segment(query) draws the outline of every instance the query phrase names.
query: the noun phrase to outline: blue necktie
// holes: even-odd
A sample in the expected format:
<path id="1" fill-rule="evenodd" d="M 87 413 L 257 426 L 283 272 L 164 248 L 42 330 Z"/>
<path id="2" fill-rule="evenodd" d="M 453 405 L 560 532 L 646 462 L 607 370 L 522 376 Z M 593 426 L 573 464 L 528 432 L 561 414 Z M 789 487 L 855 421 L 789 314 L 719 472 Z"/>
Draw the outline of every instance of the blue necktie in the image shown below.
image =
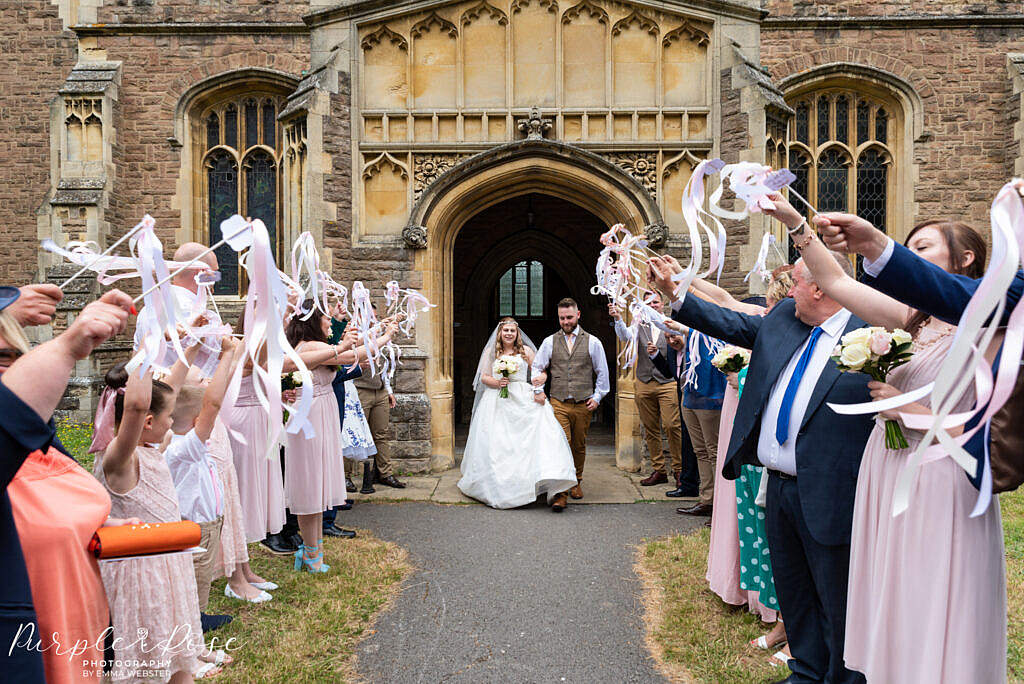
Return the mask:
<path id="1" fill-rule="evenodd" d="M 820 327 L 814 327 L 811 332 L 808 343 L 800 357 L 784 394 L 778 416 L 776 431 L 776 437 L 779 444 L 784 444 L 788 439 L 790 418 L 795 395 L 814 350 L 817 341 L 823 331 Z"/>

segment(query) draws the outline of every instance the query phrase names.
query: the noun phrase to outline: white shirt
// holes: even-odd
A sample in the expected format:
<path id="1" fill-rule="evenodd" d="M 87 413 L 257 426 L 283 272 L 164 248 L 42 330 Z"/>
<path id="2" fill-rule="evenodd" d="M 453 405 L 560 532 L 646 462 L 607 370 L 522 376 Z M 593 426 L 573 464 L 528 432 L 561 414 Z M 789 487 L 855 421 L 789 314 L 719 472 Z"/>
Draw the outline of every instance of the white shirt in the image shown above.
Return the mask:
<path id="1" fill-rule="evenodd" d="M 590 397 L 599 403 L 610 391 L 609 374 L 605 352 L 599 339 L 593 335 L 589 335 L 589 353 L 596 376 L 596 380 L 594 384 L 594 392 Z M 545 372 L 550 363 L 553 347 L 553 340 L 558 335 L 564 336 L 568 346 L 570 335 L 573 341 L 577 340 L 582 330 L 578 325 L 575 330 L 568 335 L 563 332 L 559 332 L 545 338 L 535 356 L 532 367 L 533 374 L 539 374 Z M 539 393 L 543 388 L 535 388 L 535 393 Z M 570 351 L 574 348 L 570 345 Z"/>
<path id="2" fill-rule="evenodd" d="M 208 337 L 203 340 L 206 347 L 201 347 L 192 366 L 199 368 L 202 377 L 210 379 L 215 371 L 219 360 L 221 345 L 217 337 Z M 175 309 L 174 316 L 176 320 L 191 323 L 193 304 L 197 295 L 186 288 L 172 284 L 170 288 Z M 178 358 L 171 343 L 166 341 L 163 353 L 155 365 L 156 369 L 165 371 L 171 368 Z M 154 317 L 155 313 L 148 307 L 143 307 L 138 314 L 134 339 L 134 350 L 137 351 L 142 341 L 142 331 L 145 326 L 139 324 Z M 221 324 L 221 319 L 215 312 L 207 311 L 206 316 L 210 324 Z"/>
<path id="3" fill-rule="evenodd" d="M 827 364 L 849 321 L 851 314 L 848 310 L 841 309 L 819 326 L 822 330 L 799 384 L 791 408 L 787 443 L 779 445 L 776 436 L 777 421 L 785 393 L 798 362 L 810 339 L 810 335 L 795 352 L 772 388 L 766 408 L 762 416 L 760 433 L 757 450 L 759 460 L 764 466 L 793 476 L 797 475 L 795 449 L 798 433 L 804 418 L 810 398 L 822 372 Z"/>
<path id="4" fill-rule="evenodd" d="M 223 495 L 215 463 L 208 455 L 206 446 L 193 429 L 183 435 L 173 434 L 170 442 L 164 452 L 164 457 L 172 476 L 178 497 L 181 517 L 199 523 L 212 522 L 223 513 Z"/>
<path id="5" fill-rule="evenodd" d="M 873 277 L 877 277 L 880 272 L 884 269 L 891 257 L 894 251 L 894 242 L 891 237 L 887 239 L 886 246 L 879 258 L 872 262 L 865 257 L 862 261 L 862 265 L 864 272 Z"/>

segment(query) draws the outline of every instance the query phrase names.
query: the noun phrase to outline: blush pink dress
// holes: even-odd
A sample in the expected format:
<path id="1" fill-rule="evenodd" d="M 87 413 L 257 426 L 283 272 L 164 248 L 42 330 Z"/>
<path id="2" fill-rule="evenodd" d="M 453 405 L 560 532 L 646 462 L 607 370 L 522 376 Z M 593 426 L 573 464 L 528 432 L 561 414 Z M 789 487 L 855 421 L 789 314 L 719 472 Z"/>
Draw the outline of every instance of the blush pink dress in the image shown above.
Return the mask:
<path id="1" fill-rule="evenodd" d="M 977 493 L 962 469 L 948 456 L 922 464 L 916 474 L 908 510 L 894 518 L 892 512 L 894 489 L 899 475 L 923 434 L 903 427 L 909 448 L 891 451 L 884 446 L 884 419 L 877 419 L 859 469 L 852 533 L 845 649 L 845 665 L 866 675 L 868 682 L 898 682 L 902 684 L 1006 682 L 1007 626 L 1004 548 L 998 497 L 993 499 L 986 513 L 971 519 Z M 917 333 L 910 362 L 892 371 L 887 382 L 905 392 L 934 381 L 956 328 L 935 321 Z M 973 390 L 958 405 L 954 412 L 967 410 L 973 402 Z"/>
<path id="2" fill-rule="evenodd" d="M 728 452 L 729 442 L 738 403 L 738 392 L 730 385 L 726 385 L 722 406 L 715 473 L 714 502 L 706 578 L 712 591 L 728 604 L 735 605 L 747 604 L 749 612 L 756 614 L 765 622 L 774 622 L 777 618 L 777 611 L 762 604 L 759 600 L 759 592 L 742 589 L 740 581 L 740 553 L 735 482 L 722 476 L 722 469 Z"/>
<path id="3" fill-rule="evenodd" d="M 163 675 L 155 677 L 155 681 L 166 681 L 177 671 L 194 672 L 198 667 L 198 657 L 203 647 L 197 589 L 191 554 L 175 554 L 99 563 L 109 605 L 115 646 L 115 659 L 124 663 L 122 668 L 116 662 L 110 677 L 117 682 L 154 681 L 153 671 Z M 146 522 L 176 522 L 181 520 L 177 495 L 170 472 L 161 452 L 154 447 L 137 447 L 135 453 L 138 462 L 139 480 L 134 488 L 123 494 L 112 491 L 106 483 L 102 468 L 96 467 L 95 475 L 106 488 L 111 500 L 111 516 L 119 518 L 137 517 Z M 169 644 L 165 654 L 163 644 Z"/>
<path id="4" fill-rule="evenodd" d="M 248 561 L 245 526 L 241 504 L 239 485 L 228 432 L 221 418 L 217 418 L 208 445 L 208 453 L 215 462 L 224 494 L 223 524 L 221 534 L 221 541 L 224 576 L 230 576 L 238 565 Z"/>
<path id="5" fill-rule="evenodd" d="M 309 417 L 316 434 L 308 440 L 301 431 L 297 434 L 287 434 L 287 444 L 285 450 L 285 486 L 286 500 L 289 510 L 296 515 L 318 514 L 326 509 L 345 502 L 346 494 L 341 427 L 338 403 L 331 384 L 337 371 L 331 366 L 319 366 L 312 371 L 314 386 L 314 397 Z M 300 352 L 304 345 L 299 345 Z"/>
<path id="6" fill-rule="evenodd" d="M 260 541 L 268 535 L 280 532 L 285 522 L 285 505 L 284 488 L 280 457 L 276 453 L 267 459 L 268 427 L 266 413 L 256 396 L 252 375 L 242 377 L 239 394 L 234 405 L 220 414 L 226 426 L 244 438 L 245 442 L 238 440 L 235 434 L 228 433 L 231 453 L 237 477 L 243 528 L 246 541 L 250 543 Z"/>

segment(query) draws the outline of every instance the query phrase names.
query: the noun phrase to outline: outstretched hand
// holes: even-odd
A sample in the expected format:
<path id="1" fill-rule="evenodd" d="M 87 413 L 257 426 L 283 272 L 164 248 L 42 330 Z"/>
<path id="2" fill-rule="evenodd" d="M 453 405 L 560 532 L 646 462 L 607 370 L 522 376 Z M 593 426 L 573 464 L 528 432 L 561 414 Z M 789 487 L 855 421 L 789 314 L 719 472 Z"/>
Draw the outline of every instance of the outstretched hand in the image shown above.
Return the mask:
<path id="1" fill-rule="evenodd" d="M 763 209 L 763 213 L 780 221 L 792 229 L 800 225 L 804 218 L 802 214 L 798 211 L 779 193 L 775 192 L 768 195 L 767 198 L 775 205 L 775 209 Z"/>
<path id="2" fill-rule="evenodd" d="M 673 265 L 669 260 L 676 261 L 670 257 L 653 257 L 648 260 L 648 279 L 662 292 L 671 297 L 674 293 L 677 287 L 672 278 L 675 272 Z"/>
<path id="3" fill-rule="evenodd" d="M 20 294 L 17 300 L 8 306 L 6 310 L 24 327 L 43 325 L 49 324 L 56 311 L 56 305 L 63 299 L 63 293 L 56 285 L 45 283 L 25 285 L 19 288 Z"/>
<path id="4" fill-rule="evenodd" d="M 63 334 L 57 338 L 73 358 L 80 360 L 87 358 L 97 346 L 124 331 L 127 324 L 129 312 L 133 309 L 131 297 L 116 289 L 107 292 L 98 300 L 87 305 Z"/>
<path id="5" fill-rule="evenodd" d="M 869 222 L 855 215 L 837 212 L 830 212 L 815 216 L 813 221 L 824 244 L 834 251 L 859 254 L 871 261 L 878 259 L 884 251 L 888 241 L 888 237 Z"/>

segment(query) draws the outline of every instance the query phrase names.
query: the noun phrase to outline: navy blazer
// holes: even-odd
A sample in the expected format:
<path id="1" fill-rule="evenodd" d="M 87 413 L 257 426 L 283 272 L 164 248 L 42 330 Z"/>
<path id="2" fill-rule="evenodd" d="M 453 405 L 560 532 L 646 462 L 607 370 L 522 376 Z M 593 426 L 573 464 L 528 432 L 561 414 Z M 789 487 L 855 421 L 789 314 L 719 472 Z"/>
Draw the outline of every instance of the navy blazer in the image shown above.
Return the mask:
<path id="1" fill-rule="evenodd" d="M 814 389 L 796 439 L 797 482 L 804 519 L 814 539 L 824 545 L 849 545 L 857 476 L 865 445 L 874 425 L 872 416 L 843 416 L 829 410 L 825 403 L 858 403 L 870 401 L 866 373 L 840 373 L 835 363 L 827 363 Z M 751 350 L 751 358 L 744 390 L 738 404 L 723 472 L 727 479 L 738 479 L 743 464 L 761 465 L 757 452 L 762 417 L 774 385 L 792 357 L 807 339 L 812 328 L 796 318 L 794 300 L 786 298 L 764 316 L 743 314 L 711 304 L 697 297 L 687 297 L 673 319 L 729 343 Z M 844 333 L 866 325 L 861 319 L 851 315 Z"/>
<path id="2" fill-rule="evenodd" d="M 956 325 L 980 283 L 980 279 L 950 273 L 918 256 L 901 244 L 894 242 L 894 250 L 889 260 L 876 277 L 865 274 L 861 280 L 874 288 L 912 307 L 950 324 Z M 1024 292 L 1024 272 L 1018 270 L 1007 294 L 1002 324 L 1004 325 Z"/>
<path id="3" fill-rule="evenodd" d="M 33 645 L 39 636 L 28 575 L 6 488 L 31 452 L 38 450 L 46 451 L 56 438 L 53 423 L 44 421 L 0 381 L 0 410 L 6 418 L 0 422 L 0 531 L 0 592 L 0 639 L 5 657 L 21 627 L 27 628 L 19 638 L 19 644 L 31 636 Z M 11 682 L 45 682 L 41 656 L 37 651 L 15 645 L 10 657 L 6 658 L 4 680 Z M 35 626 L 34 630 L 27 629 L 30 624 Z"/>

